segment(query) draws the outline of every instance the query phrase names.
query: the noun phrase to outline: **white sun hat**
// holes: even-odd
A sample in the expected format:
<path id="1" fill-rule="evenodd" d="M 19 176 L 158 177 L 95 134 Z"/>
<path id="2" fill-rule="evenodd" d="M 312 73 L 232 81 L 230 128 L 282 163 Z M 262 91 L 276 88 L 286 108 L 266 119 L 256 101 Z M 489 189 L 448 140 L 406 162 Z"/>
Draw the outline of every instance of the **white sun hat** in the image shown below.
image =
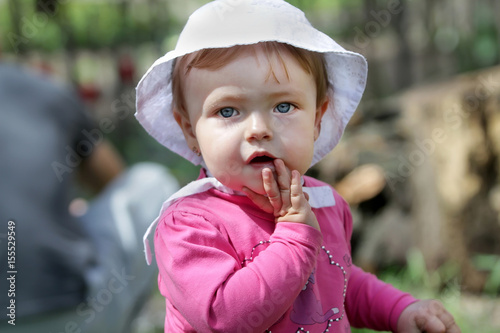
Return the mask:
<path id="1" fill-rule="evenodd" d="M 337 145 L 347 124 L 357 107 L 364 91 L 367 74 L 367 63 L 362 55 L 344 49 L 332 39 L 312 26 L 302 11 L 282 0 L 218 0 L 209 3 L 195 11 L 190 17 L 179 37 L 176 48 L 160 58 L 152 65 L 140 81 L 136 89 L 137 97 L 136 102 L 137 110 L 135 116 L 148 133 L 163 145 L 196 165 L 202 164 L 203 159 L 192 151 L 185 141 L 183 133 L 173 117 L 172 73 L 174 60 L 185 55 L 207 48 L 226 48 L 238 45 L 246 45 L 269 41 L 285 43 L 303 49 L 324 53 L 330 86 L 327 95 L 331 102 L 322 119 L 320 135 L 314 145 L 313 165 L 319 161 Z"/>

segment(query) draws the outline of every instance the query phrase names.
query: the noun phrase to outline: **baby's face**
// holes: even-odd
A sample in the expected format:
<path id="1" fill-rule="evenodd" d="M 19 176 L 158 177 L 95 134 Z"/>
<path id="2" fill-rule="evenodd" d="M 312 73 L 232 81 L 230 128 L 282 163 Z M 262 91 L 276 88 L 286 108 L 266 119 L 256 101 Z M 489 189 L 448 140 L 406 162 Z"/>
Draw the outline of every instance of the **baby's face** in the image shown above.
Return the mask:
<path id="1" fill-rule="evenodd" d="M 290 170 L 298 170 L 302 175 L 306 172 L 312 161 L 315 141 L 319 134 L 321 117 L 328 103 L 316 106 L 316 86 L 311 74 L 307 73 L 294 58 L 286 53 L 282 54 L 283 63 L 273 55 L 269 58 L 264 52 L 257 48 L 255 53 L 247 52 L 221 68 L 216 70 L 193 68 L 187 76 L 183 87 L 189 119 L 185 119 L 183 130 L 190 147 L 199 146 L 203 158 L 210 173 L 225 185 L 235 190 L 247 187 L 260 194 L 264 194 L 261 172 L 263 168 L 268 167 L 274 170 L 273 159 L 280 158 Z"/>

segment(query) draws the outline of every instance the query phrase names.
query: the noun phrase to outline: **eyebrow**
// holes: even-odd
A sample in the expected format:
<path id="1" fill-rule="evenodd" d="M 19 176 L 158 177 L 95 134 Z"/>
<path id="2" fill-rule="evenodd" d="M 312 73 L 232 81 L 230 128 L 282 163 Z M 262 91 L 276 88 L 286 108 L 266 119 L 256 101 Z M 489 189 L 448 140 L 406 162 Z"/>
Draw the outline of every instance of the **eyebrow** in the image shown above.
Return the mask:
<path id="1" fill-rule="evenodd" d="M 304 97 L 305 95 L 302 90 L 296 89 L 285 89 L 287 90 L 272 92 L 271 92 L 267 95 L 273 98 L 277 98 L 289 96 L 295 96 Z"/>
<path id="2" fill-rule="evenodd" d="M 276 91 L 271 91 L 267 93 L 267 94 L 269 98 L 278 99 L 282 98 L 287 99 L 287 98 L 300 99 L 305 99 L 307 98 L 307 94 L 305 94 L 303 90 L 295 88 L 289 87 L 285 87 L 282 89 L 276 89 Z"/>
<path id="3" fill-rule="evenodd" d="M 208 109 L 210 110 L 216 107 L 220 107 L 220 104 L 231 103 L 236 103 L 248 100 L 249 99 L 240 89 L 236 88 L 231 90 L 230 92 L 222 92 L 224 93 L 218 92 L 212 93 L 206 100 L 203 106 L 204 109 Z"/>

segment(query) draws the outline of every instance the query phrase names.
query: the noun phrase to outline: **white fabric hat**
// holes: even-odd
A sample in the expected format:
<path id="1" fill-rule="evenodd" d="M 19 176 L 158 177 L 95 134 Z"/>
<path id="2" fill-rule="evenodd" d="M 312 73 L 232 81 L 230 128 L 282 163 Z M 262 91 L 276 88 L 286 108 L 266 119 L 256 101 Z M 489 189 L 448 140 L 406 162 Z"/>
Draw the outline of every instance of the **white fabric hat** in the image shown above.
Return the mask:
<path id="1" fill-rule="evenodd" d="M 236 45 L 245 45 L 268 41 L 275 41 L 289 44 L 302 49 L 324 53 L 331 87 L 327 93 L 330 100 L 330 104 L 322 119 L 320 136 L 315 143 L 312 165 L 318 162 L 334 148 L 340 139 L 348 122 L 358 105 L 365 87 L 367 74 L 367 64 L 365 58 L 361 55 L 344 49 L 328 36 L 314 28 L 308 21 L 302 11 L 282 0 L 217 0 L 204 5 L 192 14 L 179 37 L 176 48 L 160 58 L 150 67 L 137 86 L 136 117 L 149 134 L 166 147 L 197 165 L 203 162 L 202 157 L 196 155 L 186 143 L 182 131 L 173 117 L 172 72 L 174 59 L 207 48 L 226 48 Z"/>

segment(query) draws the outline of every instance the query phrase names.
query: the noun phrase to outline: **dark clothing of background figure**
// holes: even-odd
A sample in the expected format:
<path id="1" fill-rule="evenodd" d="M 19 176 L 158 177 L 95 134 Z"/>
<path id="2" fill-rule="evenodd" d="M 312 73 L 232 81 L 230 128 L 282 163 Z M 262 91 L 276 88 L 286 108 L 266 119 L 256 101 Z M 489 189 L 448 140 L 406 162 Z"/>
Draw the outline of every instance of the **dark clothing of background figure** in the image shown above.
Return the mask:
<path id="1" fill-rule="evenodd" d="M 75 168 L 71 168 L 73 172 L 56 173 L 53 168 L 53 162 L 59 162 L 67 166 L 66 160 L 70 149 L 76 151 L 78 143 L 85 140 L 81 129 L 91 130 L 93 124 L 80 103 L 70 92 L 52 83 L 48 79 L 12 65 L 0 65 L 0 220 L 5 226 L 9 220 L 15 221 L 16 245 L 16 290 L 15 294 L 17 318 L 51 310 L 75 306 L 84 299 L 86 284 L 83 276 L 96 262 L 96 252 L 80 224 L 69 214 L 68 207 L 72 194 Z M 0 309 L 8 307 L 6 269 L 1 269 L 0 274 Z M 0 261 L 4 268 L 7 262 L 7 234 L 2 234 L 0 240 Z M 72 156 L 71 162 L 77 162 L 76 156 Z M 4 226 L 2 233 L 7 232 Z"/>

